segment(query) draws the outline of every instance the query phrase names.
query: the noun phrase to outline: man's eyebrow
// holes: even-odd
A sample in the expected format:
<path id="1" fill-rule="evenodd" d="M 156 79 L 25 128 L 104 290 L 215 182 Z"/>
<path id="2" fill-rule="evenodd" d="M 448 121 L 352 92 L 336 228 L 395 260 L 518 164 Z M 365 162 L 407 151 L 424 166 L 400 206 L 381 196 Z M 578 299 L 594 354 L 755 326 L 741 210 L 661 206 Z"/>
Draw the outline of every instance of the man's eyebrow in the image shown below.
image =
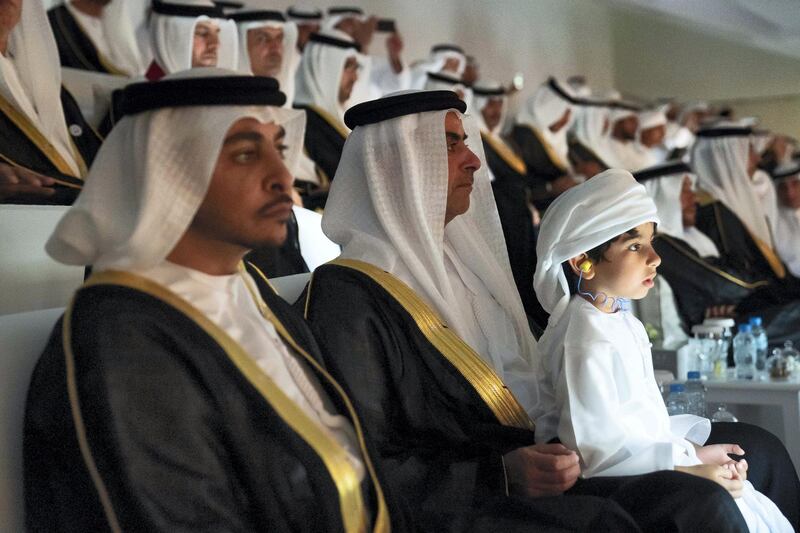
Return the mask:
<path id="1" fill-rule="evenodd" d="M 462 141 L 466 141 L 467 137 L 466 133 L 463 136 L 455 132 L 446 131 L 446 136 L 448 140 L 449 141 L 453 141 L 457 142 Z"/>
<path id="2" fill-rule="evenodd" d="M 260 142 L 264 140 L 263 134 L 257 132 L 249 131 L 232 134 L 224 140 L 224 145 L 240 141 L 245 141 Z"/>
<path id="3" fill-rule="evenodd" d="M 274 140 L 277 141 L 282 139 L 285 138 L 286 134 L 286 130 L 283 126 L 279 126 L 279 129 L 275 136 Z"/>

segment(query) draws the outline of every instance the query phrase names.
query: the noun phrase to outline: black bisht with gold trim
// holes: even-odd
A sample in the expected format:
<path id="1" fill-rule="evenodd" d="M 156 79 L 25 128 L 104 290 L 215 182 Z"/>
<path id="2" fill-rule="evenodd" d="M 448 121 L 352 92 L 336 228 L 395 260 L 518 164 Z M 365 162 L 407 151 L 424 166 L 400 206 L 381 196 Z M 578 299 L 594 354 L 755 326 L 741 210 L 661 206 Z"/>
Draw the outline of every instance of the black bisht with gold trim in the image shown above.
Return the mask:
<path id="1" fill-rule="evenodd" d="M 357 531 L 371 518 L 370 531 L 386 531 L 376 525 L 380 489 L 367 473 L 362 484 L 338 477 L 315 441 L 304 436 L 303 429 L 281 409 L 280 393 L 264 394 L 251 374 L 238 365 L 242 362 L 203 325 L 204 316 L 177 308 L 167 289 L 128 273 L 100 274 L 79 290 L 72 305 L 58 323 L 35 370 L 27 402 L 24 439 L 26 520 L 29 531 L 319 531 Z M 317 346 L 302 318 L 251 271 L 266 305 L 283 327 L 278 329 L 286 343 L 319 358 Z M 349 410 L 328 377 L 309 365 L 341 414 Z"/>
<path id="2" fill-rule="evenodd" d="M 91 164 L 103 140 L 83 117 L 77 103 L 69 92 L 63 87 L 60 95 L 68 132 L 74 146 L 73 152 L 83 173 L 77 177 L 57 151 L 24 114 L 20 112 L 0 95 L 0 162 L 16 167 L 20 167 L 53 178 L 55 193 L 48 197 L 19 195 L 5 199 L 2 203 L 66 205 L 72 204 L 83 186 L 86 170 Z"/>

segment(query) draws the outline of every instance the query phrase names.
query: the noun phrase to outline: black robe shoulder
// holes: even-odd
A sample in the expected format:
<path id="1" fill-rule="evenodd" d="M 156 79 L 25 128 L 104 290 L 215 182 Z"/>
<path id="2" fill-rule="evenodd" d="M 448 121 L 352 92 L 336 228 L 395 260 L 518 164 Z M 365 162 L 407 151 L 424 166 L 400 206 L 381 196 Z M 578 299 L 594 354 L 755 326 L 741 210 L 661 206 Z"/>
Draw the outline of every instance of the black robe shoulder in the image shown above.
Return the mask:
<path id="1" fill-rule="evenodd" d="M 701 204 L 697 209 L 696 227 L 710 238 L 714 242 L 721 254 L 726 258 L 727 264 L 747 279 L 760 280 L 773 280 L 777 279 L 776 273 L 771 266 L 747 229 L 739 217 L 735 214 L 722 202 L 715 200 Z"/>
<path id="2" fill-rule="evenodd" d="M 754 291 L 757 287 L 767 285 L 765 281 L 742 279 L 733 273 L 726 271 L 722 262 L 709 258 L 701 258 L 693 248 L 682 240 L 658 233 L 653 246 L 662 260 L 657 272 L 664 277 L 674 292 L 679 313 L 685 324 L 690 325 L 702 323 L 707 308 L 716 305 L 735 305 Z"/>
<path id="3" fill-rule="evenodd" d="M 346 134 L 334 125 L 313 106 L 303 105 L 295 105 L 296 109 L 305 109 L 307 118 L 304 143 L 308 155 L 325 175 L 330 180 L 334 179 L 346 138 Z"/>
<path id="4" fill-rule="evenodd" d="M 540 335 L 546 325 L 546 315 L 540 305 L 533 290 L 533 277 L 537 263 L 536 250 L 536 241 L 537 233 L 532 221 L 530 192 L 526 184 L 527 177 L 519 172 L 495 150 L 494 146 L 484 138 L 483 145 L 487 163 L 494 176 L 492 188 L 506 244 L 513 276 L 526 313 L 533 318 L 537 326 L 536 336 Z"/>
<path id="5" fill-rule="evenodd" d="M 689 244 L 674 237 L 658 233 L 653 246 L 662 260 L 657 272 L 663 275 L 673 290 L 679 314 L 684 323 L 689 326 L 702 323 L 707 308 L 722 305 L 734 305 L 738 320 L 743 320 L 750 316 L 759 316 L 763 319 L 771 346 L 781 346 L 785 340 L 800 341 L 800 300 L 791 285 L 774 279 L 757 280 L 742 275 L 730 265 L 727 257 L 713 258 L 701 258 Z"/>
<path id="6" fill-rule="evenodd" d="M 15 166 L 20 166 L 55 179 L 55 194 L 48 198 L 19 196 L 6 199 L 3 203 L 23 203 L 67 205 L 72 203 L 83 186 L 83 179 L 67 174 L 54 163 L 39 140 L 32 124 L 23 118 L 24 125 L 20 125 L 7 114 L 0 111 L 0 161 Z M 77 103 L 69 92 L 62 87 L 61 100 L 69 133 L 73 142 L 88 168 L 91 164 L 102 142 L 101 138 L 83 117 Z"/>
<path id="7" fill-rule="evenodd" d="M 57 45 L 61 65 L 65 67 L 117 75 L 126 75 L 113 65 L 99 53 L 95 46 L 65 5 L 60 5 L 50 9 L 47 14 Z"/>
<path id="8" fill-rule="evenodd" d="M 511 138 L 527 167 L 528 173 L 540 179 L 547 181 L 553 181 L 560 177 L 565 175 L 567 171 L 563 166 L 563 162 L 553 161 L 539 138 L 530 127 L 518 124 L 515 124 L 511 132 Z"/>
<path id="9" fill-rule="evenodd" d="M 264 392 L 230 352 L 193 318 L 152 294 L 125 285 L 89 285 L 78 291 L 70 311 L 59 321 L 34 372 L 27 401 L 24 436 L 26 519 L 29 531 L 108 531 L 111 515 L 123 531 L 343 531 L 345 521 L 336 481 L 312 441 L 298 433 L 297 422 L 282 416 L 274 386 L 271 393 Z M 301 316 L 274 294 L 260 277 L 254 275 L 266 303 L 298 345 L 317 358 L 318 349 Z M 363 502 L 374 520 L 375 491 L 368 474 L 362 484 Z M 316 373 L 341 413 L 347 412 L 325 376 Z M 65 356 L 62 328 L 69 334 L 72 356 Z M 71 406 L 69 388 L 73 386 L 80 403 Z M 106 491 L 99 491 L 90 470 L 102 481 Z M 74 422 L 77 412 L 83 420 Z"/>

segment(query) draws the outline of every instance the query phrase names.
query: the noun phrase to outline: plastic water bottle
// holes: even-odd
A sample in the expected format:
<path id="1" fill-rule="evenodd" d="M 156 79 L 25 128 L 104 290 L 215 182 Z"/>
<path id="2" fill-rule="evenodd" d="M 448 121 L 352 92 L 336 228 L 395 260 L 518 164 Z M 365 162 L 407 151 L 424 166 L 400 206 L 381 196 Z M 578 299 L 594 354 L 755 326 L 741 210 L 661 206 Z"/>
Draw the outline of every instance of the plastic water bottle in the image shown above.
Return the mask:
<path id="1" fill-rule="evenodd" d="M 721 327 L 723 328 L 723 345 L 721 351 L 721 356 L 718 362 L 718 367 L 715 367 L 714 372 L 716 376 L 724 376 L 727 368 L 733 366 L 734 362 L 732 355 L 732 342 L 733 336 L 732 331 L 735 326 L 734 320 L 730 318 L 708 318 L 704 320 L 703 325 Z"/>
<path id="2" fill-rule="evenodd" d="M 688 407 L 685 395 L 685 386 L 681 383 L 674 383 L 670 385 L 670 391 L 666 403 L 667 411 L 670 416 L 674 415 L 685 414 L 688 412 Z"/>
<path id="3" fill-rule="evenodd" d="M 752 328 L 752 334 L 755 340 L 756 348 L 756 357 L 755 366 L 756 370 L 761 371 L 765 370 L 766 366 L 766 362 L 768 355 L 768 340 L 765 329 L 762 326 L 762 317 L 752 317 L 750 320 L 750 324 Z"/>
<path id="4" fill-rule="evenodd" d="M 734 355 L 736 375 L 736 379 L 753 379 L 755 372 L 755 363 L 757 354 L 755 340 L 751 333 L 751 328 L 750 324 L 739 324 L 739 331 L 733 340 L 734 348 Z"/>
<path id="5" fill-rule="evenodd" d="M 706 388 L 701 379 L 700 372 L 694 371 L 690 371 L 687 375 L 687 381 L 685 387 L 685 394 L 687 405 L 687 413 L 702 417 L 706 417 Z"/>
<path id="6" fill-rule="evenodd" d="M 716 412 L 712 415 L 711 420 L 713 422 L 738 422 L 738 419 L 731 413 L 727 409 L 726 404 L 720 404 L 718 407 Z"/>

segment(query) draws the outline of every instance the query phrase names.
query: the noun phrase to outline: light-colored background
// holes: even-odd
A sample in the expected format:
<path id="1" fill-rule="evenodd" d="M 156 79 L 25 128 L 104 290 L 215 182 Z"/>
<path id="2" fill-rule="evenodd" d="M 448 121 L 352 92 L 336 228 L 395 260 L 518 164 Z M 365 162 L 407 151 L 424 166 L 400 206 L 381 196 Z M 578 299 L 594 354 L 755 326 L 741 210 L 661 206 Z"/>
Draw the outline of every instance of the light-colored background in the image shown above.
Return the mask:
<path id="1" fill-rule="evenodd" d="M 700 98 L 733 105 L 740 116 L 760 116 L 764 126 L 800 137 L 800 11 L 795 0 L 435 0 L 313 0 L 312 4 L 323 9 L 331 5 L 358 5 L 372 14 L 396 19 L 406 45 L 404 57 L 411 62 L 425 57 L 431 45 L 441 42 L 456 42 L 478 58 L 484 77 L 507 82 L 517 71 L 524 73 L 527 87 L 511 106 L 515 106 L 549 76 L 585 75 L 592 86 L 600 88 L 616 87 L 626 94 L 643 98 L 674 96 L 681 100 Z M 248 6 L 281 10 L 296 2 L 289 0 L 247 0 Z M 384 45 L 377 38 L 370 52 L 380 54 Z"/>

